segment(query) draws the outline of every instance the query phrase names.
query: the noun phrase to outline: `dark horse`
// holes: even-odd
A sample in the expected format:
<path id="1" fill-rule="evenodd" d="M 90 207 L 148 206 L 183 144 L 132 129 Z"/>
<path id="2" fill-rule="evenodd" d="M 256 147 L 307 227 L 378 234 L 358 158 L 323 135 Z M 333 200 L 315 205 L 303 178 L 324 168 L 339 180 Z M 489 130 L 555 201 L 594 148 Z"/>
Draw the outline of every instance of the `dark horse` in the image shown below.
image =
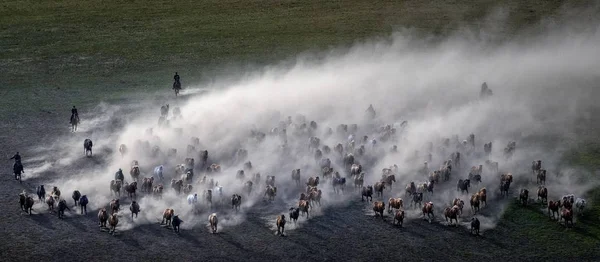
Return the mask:
<path id="1" fill-rule="evenodd" d="M 13 169 L 15 177 L 15 179 L 21 182 L 21 174 L 25 172 L 24 171 L 22 163 L 19 161 L 18 161 L 14 164 Z"/>
<path id="2" fill-rule="evenodd" d="M 80 121 L 79 117 L 77 116 L 79 115 L 73 114 L 70 119 L 70 123 L 72 127 L 72 132 L 77 131 L 77 127 Z"/>
<path id="3" fill-rule="evenodd" d="M 175 93 L 177 97 L 179 93 L 182 88 L 181 87 L 181 83 L 178 81 L 177 81 L 173 83 L 173 89 L 175 92 Z"/>
<path id="4" fill-rule="evenodd" d="M 89 156 L 93 155 L 92 154 L 92 148 L 93 144 L 91 140 L 92 139 L 85 139 L 84 144 L 84 152 L 87 157 L 89 151 Z"/>

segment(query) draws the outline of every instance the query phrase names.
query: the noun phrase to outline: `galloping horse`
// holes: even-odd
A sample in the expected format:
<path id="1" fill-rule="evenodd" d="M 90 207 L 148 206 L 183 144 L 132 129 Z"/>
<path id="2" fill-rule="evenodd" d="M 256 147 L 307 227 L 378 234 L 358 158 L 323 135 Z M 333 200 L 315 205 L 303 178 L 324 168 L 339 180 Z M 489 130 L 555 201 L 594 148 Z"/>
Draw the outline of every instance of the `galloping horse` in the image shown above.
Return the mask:
<path id="1" fill-rule="evenodd" d="M 181 87 L 181 83 L 178 81 L 177 81 L 173 83 L 173 89 L 175 92 L 175 93 L 177 97 L 179 93 L 182 88 Z"/>
<path id="2" fill-rule="evenodd" d="M 89 156 L 93 155 L 92 154 L 92 148 L 93 144 L 91 140 L 92 139 L 85 139 L 84 144 L 84 152 L 87 157 L 89 151 Z"/>
<path id="3" fill-rule="evenodd" d="M 80 121 L 79 116 L 75 114 L 73 114 L 70 119 L 70 123 L 72 127 L 72 132 L 73 132 L 77 131 L 77 127 Z"/>

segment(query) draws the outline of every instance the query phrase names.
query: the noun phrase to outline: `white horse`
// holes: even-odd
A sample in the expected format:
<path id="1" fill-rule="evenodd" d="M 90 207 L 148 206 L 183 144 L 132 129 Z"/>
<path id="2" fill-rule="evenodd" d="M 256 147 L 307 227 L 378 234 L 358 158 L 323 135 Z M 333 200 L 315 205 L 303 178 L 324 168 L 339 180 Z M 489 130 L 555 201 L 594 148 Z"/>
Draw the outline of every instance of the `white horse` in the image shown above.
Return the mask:
<path id="1" fill-rule="evenodd" d="M 154 174 L 157 179 L 161 181 L 164 181 L 163 170 L 163 165 L 160 165 L 154 168 Z"/>
<path id="2" fill-rule="evenodd" d="M 197 193 L 193 194 L 188 195 L 187 200 L 189 205 L 191 205 L 197 203 L 198 198 L 197 197 Z"/>
<path id="3" fill-rule="evenodd" d="M 585 199 L 581 198 L 577 198 L 575 202 L 575 207 L 576 207 L 578 212 L 581 213 L 584 209 L 587 203 Z"/>

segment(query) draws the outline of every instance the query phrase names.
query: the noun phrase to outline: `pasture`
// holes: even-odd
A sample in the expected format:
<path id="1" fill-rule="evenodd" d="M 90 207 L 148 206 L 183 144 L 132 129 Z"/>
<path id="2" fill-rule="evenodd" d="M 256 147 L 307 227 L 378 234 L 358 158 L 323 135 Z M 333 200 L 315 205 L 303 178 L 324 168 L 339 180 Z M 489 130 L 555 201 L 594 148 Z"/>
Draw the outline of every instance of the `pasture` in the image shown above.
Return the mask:
<path id="1" fill-rule="evenodd" d="M 224 98 L 215 95 L 211 101 L 189 93 L 176 99 L 170 89 L 175 70 L 181 75 L 184 88 L 218 88 L 241 79 L 253 84 L 264 83 L 251 78 L 254 72 L 269 69 L 262 66 L 294 68 L 296 55 L 306 55 L 316 60 L 352 52 L 354 45 L 377 40 L 392 41 L 390 33 L 411 27 L 410 36 L 435 38 L 438 42 L 467 28 L 493 46 L 509 42 L 524 34 L 540 32 L 536 25 L 553 18 L 560 22 L 574 16 L 565 9 L 587 7 L 581 14 L 598 14 L 598 6 L 585 1 L 574 4 L 567 1 L 398 1 L 176 1 L 137 1 L 117 2 L 68 0 L 50 2 L 28 1 L 6 1 L 0 4 L 0 91 L 4 101 L 0 107 L 0 144 L 7 159 L 17 150 L 23 155 L 26 173 L 22 185 L 15 181 L 10 173 L 11 161 L 5 162 L 0 181 L 0 206 L 5 214 L 0 223 L 7 233 L 0 249 L 8 261 L 28 260 L 39 257 L 56 260 L 59 255 L 76 261 L 97 258 L 155 260 L 263 261 L 268 260 L 312 261 L 333 260 L 337 261 L 410 259 L 423 260 L 558 260 L 562 261 L 591 260 L 600 255 L 600 189 L 587 187 L 576 195 L 591 203 L 582 214 L 576 214 L 574 227 L 570 228 L 549 219 L 544 205 L 532 200 L 528 208 L 517 205 L 518 190 L 522 187 L 530 188 L 530 198 L 535 199 L 536 182 L 527 181 L 531 157 L 549 156 L 549 189 L 562 192 L 561 183 L 597 185 L 600 154 L 597 106 L 575 110 L 577 119 L 558 123 L 572 123 L 569 134 L 545 132 L 523 125 L 524 131 L 516 139 L 525 159 L 506 164 L 519 181 L 507 199 L 499 200 L 496 192 L 499 176 L 484 182 L 489 187 L 492 205 L 481 209 L 482 222 L 489 225 L 479 237 L 469 234 L 466 217 L 457 228 L 446 225 L 441 212 L 451 200 L 436 195 L 436 219 L 432 224 L 418 218 L 418 211 L 412 209 L 402 228 L 391 225 L 394 216 L 385 212 L 385 221 L 374 218 L 371 203 L 362 203 L 354 191 L 339 198 L 328 192 L 325 205 L 317 210 L 315 216 L 286 232 L 286 237 L 275 237 L 275 216 L 285 213 L 297 196 L 295 188 L 278 184 L 282 190 L 272 205 L 257 200 L 242 204 L 242 215 L 219 209 L 224 229 L 217 234 L 208 233 L 205 214 L 195 217 L 178 205 L 174 208 L 184 222 L 179 235 L 159 225 L 162 209 L 171 207 L 141 201 L 141 211 L 161 209 L 157 214 L 144 214 L 138 225 L 124 218 L 114 237 L 98 229 L 97 209 L 106 203 L 93 205 L 87 216 L 80 216 L 78 207 L 61 220 L 47 211 L 43 204 L 36 205 L 31 217 L 18 210 L 17 196 L 24 189 L 33 194 L 38 184 L 57 183 L 58 188 L 89 187 L 88 192 L 106 192 L 100 199 L 108 198 L 108 180 L 119 166 L 129 178 L 130 156 L 121 158 L 116 148 L 121 142 L 132 148 L 142 129 L 153 125 L 164 141 L 177 141 L 178 156 L 184 155 L 191 128 L 206 131 L 201 142 L 211 149 L 216 146 L 204 144 L 230 136 L 222 130 L 207 132 L 204 123 L 219 123 L 235 134 L 234 126 L 214 120 L 217 116 L 232 117 L 236 115 L 223 109 L 214 114 L 202 112 L 211 105 L 223 105 Z M 162 130 L 154 125 L 160 106 L 167 103 L 183 108 L 186 139 L 177 140 L 169 129 Z M 509 135 L 477 126 L 476 137 L 496 142 L 494 151 L 501 151 Z M 76 105 L 83 120 L 79 132 L 69 133 L 68 110 Z M 444 197 L 455 194 L 456 179 L 467 176 L 469 165 L 439 189 Z M 94 156 L 86 159 L 80 151 L 83 140 L 89 136 L 95 141 Z M 322 125 L 337 125 L 345 119 L 306 113 Z M 599 75 L 580 73 L 586 88 L 598 87 L 589 79 L 598 80 Z M 292 104 L 295 100 L 282 95 L 274 89 L 257 89 L 265 95 L 279 94 L 284 102 Z M 402 190 L 408 181 L 400 179 L 391 193 L 406 199 Z M 379 176 L 380 166 L 401 160 L 390 160 L 386 153 L 383 163 L 373 164 L 374 177 Z M 259 168 L 273 156 L 265 153 L 251 162 Z M 234 105 L 233 109 L 248 109 L 249 119 L 260 119 L 248 105 Z M 289 168 L 277 175 L 279 183 L 289 183 Z M 489 84 L 501 101 L 506 101 L 499 85 Z M 375 104 L 376 111 L 387 117 L 386 106 Z M 299 88 L 293 79 L 275 83 Z M 292 147 L 303 153 L 304 145 L 291 140 Z M 231 95 L 238 104 L 244 104 L 244 95 Z M 305 113 L 287 108 L 282 101 L 281 106 L 293 115 Z M 312 175 L 312 166 L 302 176 L 302 182 Z M 318 74 L 306 69 L 306 76 L 319 78 Z M 65 199 L 71 204 L 71 191 L 64 191 Z M 127 202 L 123 206 L 125 218 L 130 215 Z M 309 99 L 298 90 L 297 100 Z M 461 139 L 471 131 L 459 129 Z M 175 196 L 168 195 L 166 203 L 174 203 Z M 582 89 L 592 96 L 598 89 Z M 364 112 L 369 103 L 355 106 Z M 387 202 L 388 191 L 385 196 L 373 200 Z M 228 153 L 216 151 L 220 160 Z M 416 65 L 417 71 L 425 71 L 426 66 Z M 251 148 L 269 151 L 271 146 Z M 535 124 L 549 130 L 550 124 Z M 473 156 L 473 165 L 483 158 Z M 551 200 L 562 196 L 551 192 Z M 477 140 L 478 151 L 485 141 Z M 427 89 L 424 94 L 433 94 L 434 89 Z M 326 73 L 330 69 L 315 65 Z M 368 64 L 365 68 L 382 69 Z M 350 79 L 353 74 L 341 72 Z M 267 172 L 280 171 L 269 167 Z M 242 118 L 239 125 L 247 124 Z"/>

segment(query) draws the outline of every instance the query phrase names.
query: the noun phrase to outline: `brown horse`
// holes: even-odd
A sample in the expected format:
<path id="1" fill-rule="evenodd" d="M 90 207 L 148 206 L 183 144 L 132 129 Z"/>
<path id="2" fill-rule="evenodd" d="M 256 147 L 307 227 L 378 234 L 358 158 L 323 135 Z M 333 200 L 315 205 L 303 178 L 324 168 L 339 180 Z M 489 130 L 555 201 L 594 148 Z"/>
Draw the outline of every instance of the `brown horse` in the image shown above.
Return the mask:
<path id="1" fill-rule="evenodd" d="M 432 202 L 431 201 L 425 203 L 422 208 L 423 216 L 425 219 L 426 217 L 428 218 L 430 223 L 431 223 L 431 219 L 434 218 L 433 207 L 434 206 Z"/>
<path id="2" fill-rule="evenodd" d="M 548 216 L 552 219 L 560 219 L 559 213 L 559 209 L 561 205 L 560 201 L 548 201 Z M 556 217 L 555 215 L 556 213 Z"/>
<path id="3" fill-rule="evenodd" d="M 458 206 L 459 208 L 459 212 L 460 210 L 459 214 L 462 215 L 462 213 L 464 205 L 464 201 L 458 198 L 455 198 L 452 203 L 452 206 Z"/>
<path id="4" fill-rule="evenodd" d="M 405 214 L 404 210 L 398 209 L 400 210 L 397 210 L 395 215 L 394 218 L 393 224 L 396 225 L 400 225 L 402 227 Z M 397 221 L 399 222 L 396 222 Z"/>
<path id="5" fill-rule="evenodd" d="M 306 186 L 314 186 L 314 187 L 318 186 L 319 182 L 319 177 L 317 176 L 316 178 L 312 177 L 309 178 L 306 184 L 308 185 Z"/>
<path id="6" fill-rule="evenodd" d="M 114 199 L 110 202 L 111 214 L 113 214 L 119 211 L 120 209 L 120 204 L 119 199 Z"/>
<path id="7" fill-rule="evenodd" d="M 161 222 L 161 225 L 164 224 L 167 226 L 171 225 L 171 222 L 174 215 L 174 210 L 172 209 L 165 209 L 163 213 L 163 218 Z"/>
<path id="8" fill-rule="evenodd" d="M 47 196 L 46 199 L 46 203 L 48 206 L 49 211 L 54 211 L 54 207 L 55 203 L 54 197 L 50 196 Z"/>
<path id="9" fill-rule="evenodd" d="M 548 192 L 547 188 L 543 186 L 539 186 L 539 187 L 537 191 L 538 200 L 542 199 L 541 200 L 543 204 L 544 203 L 544 199 L 547 203 Z"/>
<path id="10" fill-rule="evenodd" d="M 373 203 L 374 216 L 376 217 L 379 213 L 382 219 L 384 218 L 383 214 L 385 209 L 385 203 L 381 201 L 377 201 Z"/>
<path id="11" fill-rule="evenodd" d="M 403 202 L 402 198 L 390 198 L 388 201 L 388 213 L 392 214 L 392 208 L 397 209 L 402 209 L 403 207 Z"/>
<path id="12" fill-rule="evenodd" d="M 486 188 L 482 188 L 481 190 L 480 188 L 479 194 L 478 192 L 480 201 L 482 204 L 483 205 L 487 205 L 487 193 Z"/>
<path id="13" fill-rule="evenodd" d="M 282 215 L 277 216 L 276 222 L 277 228 L 277 234 L 279 235 L 283 235 L 284 233 L 284 229 L 286 222 L 285 215 L 282 214 Z"/>
<path id="14" fill-rule="evenodd" d="M 306 200 L 300 200 L 298 206 L 301 212 L 301 214 L 302 216 L 305 212 L 306 214 L 308 219 L 309 215 L 309 212 L 310 202 Z"/>
<path id="15" fill-rule="evenodd" d="M 563 209 L 561 212 L 561 218 L 564 222 L 565 226 L 568 227 L 570 223 L 571 227 L 573 227 L 573 214 L 572 210 L 568 209 Z"/>
<path id="16" fill-rule="evenodd" d="M 480 205 L 480 197 L 478 193 L 476 193 L 472 195 L 470 200 L 471 208 L 471 209 L 475 212 L 479 211 Z"/>
<path id="17" fill-rule="evenodd" d="M 211 229 L 211 231 L 213 234 L 217 233 L 218 220 L 217 215 L 216 213 L 212 213 L 208 218 Z"/>
<path id="18" fill-rule="evenodd" d="M 321 190 L 314 190 L 312 191 L 311 191 L 308 197 L 311 202 L 314 203 L 319 204 L 317 205 L 321 206 L 321 202 L 322 192 Z"/>
<path id="19" fill-rule="evenodd" d="M 454 220 L 456 221 L 455 226 L 458 226 L 458 219 L 459 207 L 455 205 L 456 206 L 445 208 L 444 213 L 445 218 L 448 223 L 448 219 L 450 219 L 450 224 L 452 224 L 452 220 Z"/>
<path id="20" fill-rule="evenodd" d="M 385 185 L 389 185 L 388 189 L 391 190 L 392 190 L 392 184 L 396 182 L 395 175 L 393 174 L 389 174 L 391 175 L 383 175 L 381 182 L 385 184 Z"/>
<path id="21" fill-rule="evenodd" d="M 109 224 L 110 226 L 109 233 L 114 234 L 116 229 L 116 227 L 118 223 L 118 218 L 117 213 L 113 213 L 115 214 L 110 215 L 108 219 Z"/>
<path id="22" fill-rule="evenodd" d="M 99 221 L 99 225 L 101 228 L 105 228 L 107 225 L 108 216 L 107 212 L 105 208 L 101 208 L 103 209 L 99 210 L 98 217 Z"/>
<path id="23" fill-rule="evenodd" d="M 375 191 L 377 196 L 379 197 L 383 197 L 383 191 L 386 187 L 385 188 L 386 182 L 377 182 L 376 184 L 375 182 L 374 189 Z"/>
<path id="24" fill-rule="evenodd" d="M 522 189 L 520 193 L 519 199 L 523 206 L 527 206 L 528 201 L 529 197 L 528 198 L 529 191 L 526 189 Z"/>
<path id="25" fill-rule="evenodd" d="M 512 183 L 513 181 L 513 177 L 512 173 L 503 173 L 505 174 L 501 174 L 501 182 L 506 181 L 509 183 Z"/>

